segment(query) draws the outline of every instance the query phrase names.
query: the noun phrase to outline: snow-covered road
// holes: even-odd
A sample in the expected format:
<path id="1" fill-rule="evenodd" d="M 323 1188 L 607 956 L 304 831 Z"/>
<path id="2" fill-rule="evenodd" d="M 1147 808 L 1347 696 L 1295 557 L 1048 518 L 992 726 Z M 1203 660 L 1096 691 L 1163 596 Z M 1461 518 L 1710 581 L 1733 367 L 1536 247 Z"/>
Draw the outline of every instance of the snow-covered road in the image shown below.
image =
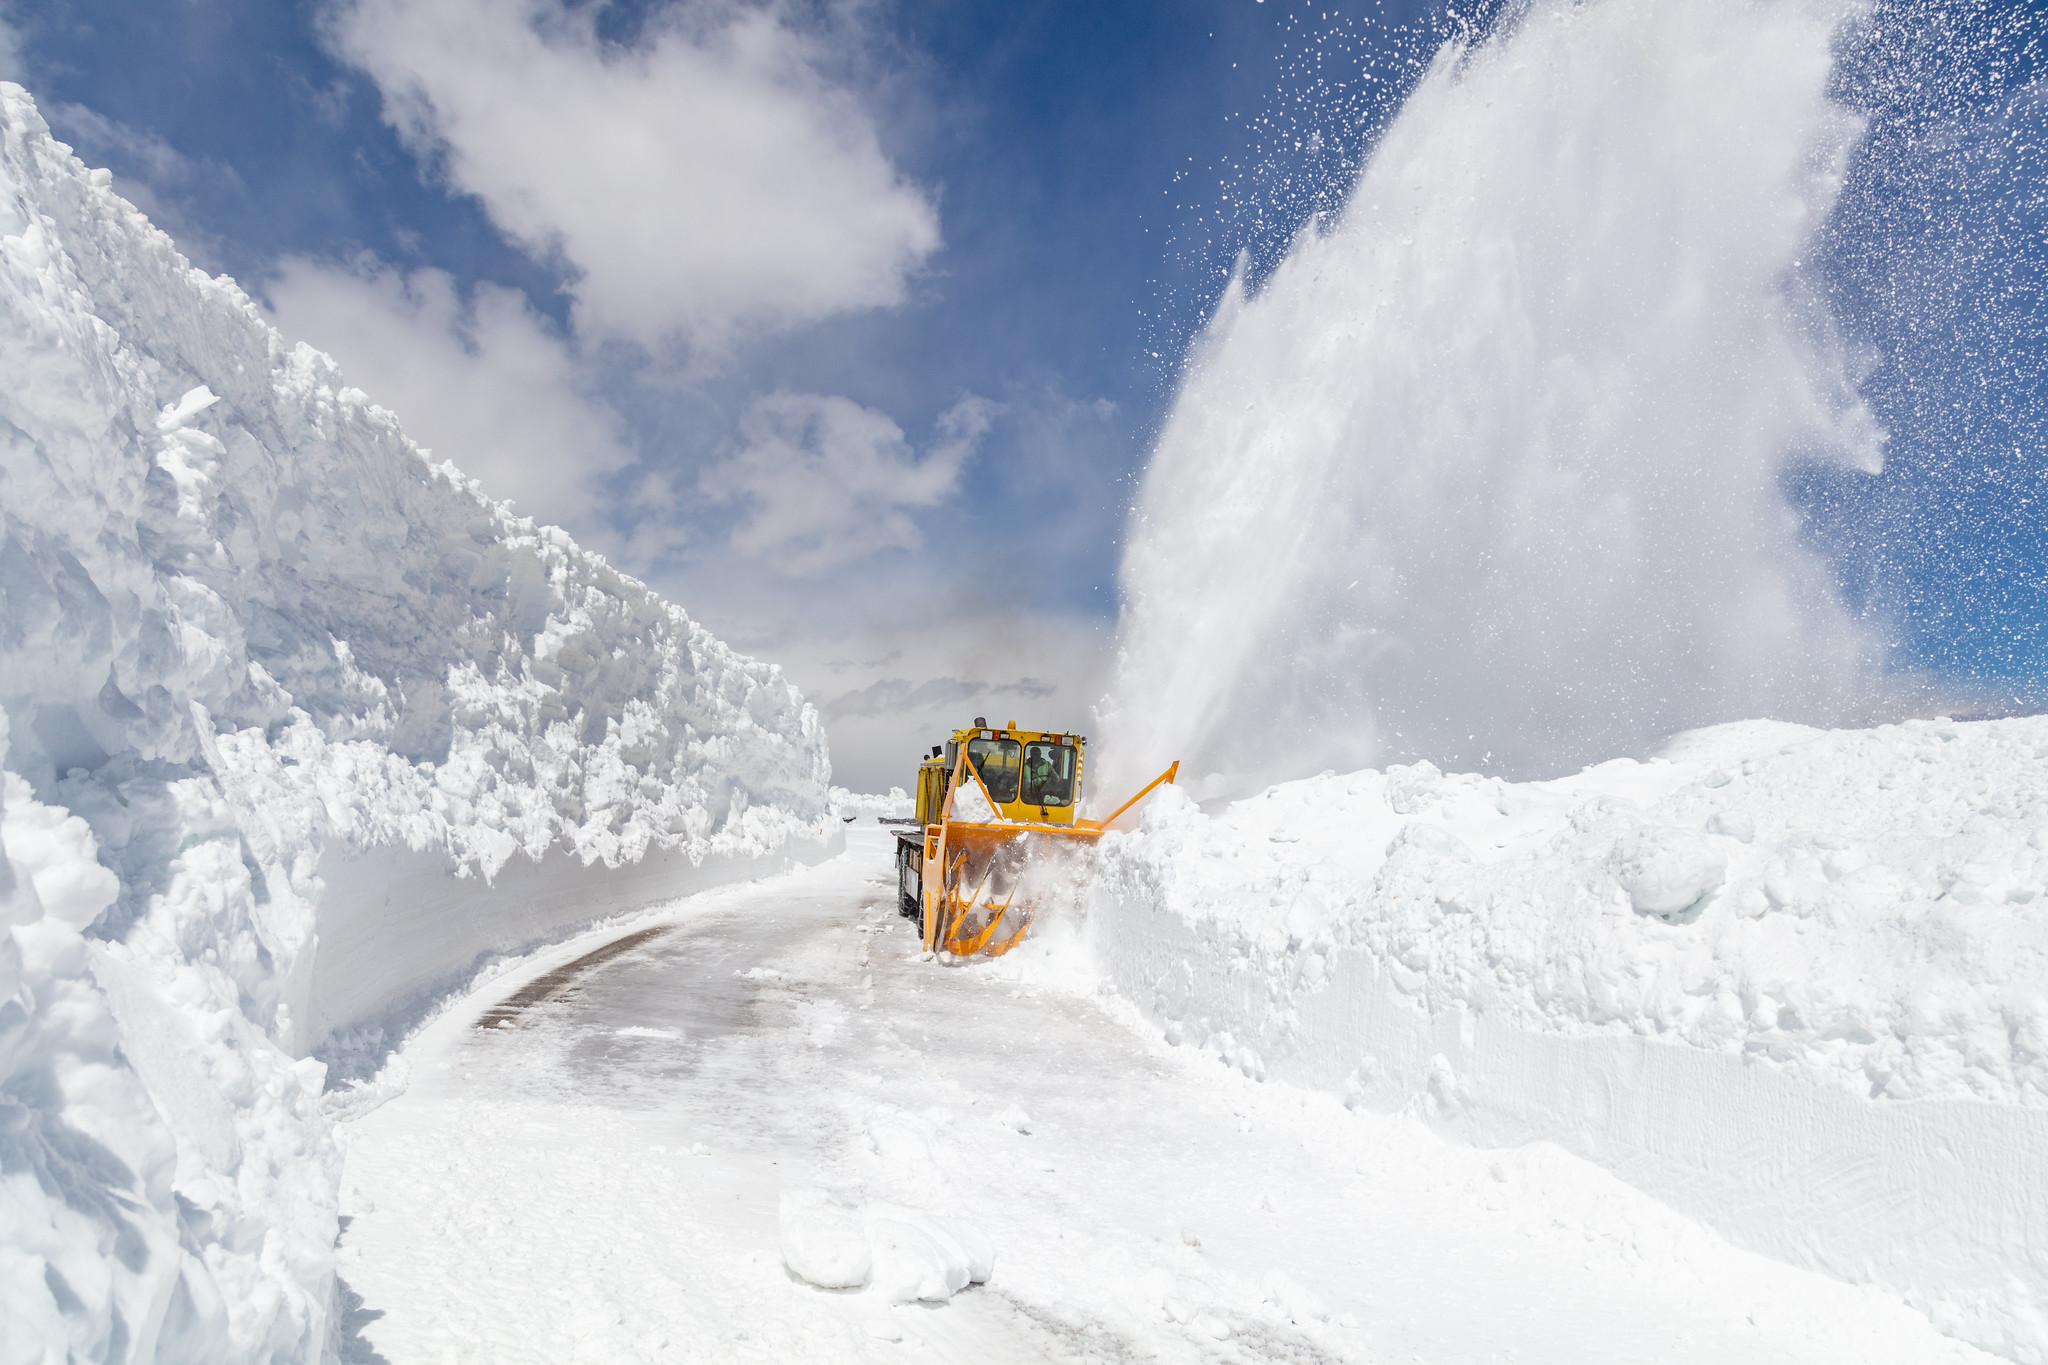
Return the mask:
<path id="1" fill-rule="evenodd" d="M 1410 1119 L 1349 1112 L 1331 1098 L 1248 1081 L 1207 1054 L 1167 1047 L 1093 981 L 1073 938 L 1052 931 L 1006 960 L 955 966 L 918 961 L 911 926 L 896 916 L 887 833 L 863 819 L 840 859 L 769 881 L 709 892 L 538 954 L 442 1012 L 393 1063 L 404 1093 L 348 1121 L 341 1270 L 348 1286 L 347 1357 L 357 1362 L 736 1360 L 1165 1360 L 1644 1362 L 1988 1361 L 1888 1298 L 1740 1252 L 1589 1165 L 1547 1146 L 1488 1152 L 1450 1146 Z M 874 1293 L 820 1291 L 791 1276 L 779 1255 L 778 1202 L 784 1189 L 806 1186 L 948 1214 L 980 1230 L 996 1247 L 995 1275 L 942 1304 L 891 1306 Z"/>

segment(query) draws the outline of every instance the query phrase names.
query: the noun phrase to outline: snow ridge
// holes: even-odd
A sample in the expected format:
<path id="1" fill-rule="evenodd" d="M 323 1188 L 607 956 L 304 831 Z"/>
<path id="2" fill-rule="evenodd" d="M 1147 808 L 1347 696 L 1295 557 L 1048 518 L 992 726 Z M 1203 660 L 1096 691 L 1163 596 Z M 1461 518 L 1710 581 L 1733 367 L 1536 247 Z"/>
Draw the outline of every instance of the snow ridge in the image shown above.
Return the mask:
<path id="1" fill-rule="evenodd" d="M 1104 839 L 1086 931 L 1118 987 L 1176 1043 L 1208 1048 L 1249 1075 L 1315 1086 L 1377 1111 L 1406 1110 L 1483 1147 L 1550 1140 L 1599 1163 L 1751 1249 L 1899 1293 L 1952 1334 L 2024 1362 L 2048 1357 L 2048 1012 L 2048 717 L 1982 722 L 1918 721 L 1856 732 L 1752 721 L 1683 734 L 1651 763 L 1617 760 L 1556 781 L 1516 784 L 1419 764 L 1285 783 L 1209 817 L 1177 790 L 1153 798 L 1139 832 Z"/>
<path id="2" fill-rule="evenodd" d="M 518 517 L 415 445 L 319 352 L 286 345 L 233 281 L 207 278 L 49 132 L 24 90 L 0 83 L 0 712 L 7 720 L 0 937 L 0 1313 L 32 1358 L 314 1360 L 331 1338 L 337 1156 L 318 1102 L 325 1068 L 303 1057 L 329 1034 L 392 1004 L 364 972 L 381 950 L 408 989 L 444 982 L 477 957 L 614 909 L 605 895 L 663 893 L 625 874 L 655 868 L 673 895 L 692 869 L 724 877 L 824 851 L 829 760 L 817 715 L 775 668 L 739 656 L 676 608 L 555 530 Z M 554 918 L 506 916 L 489 889 L 552 875 Z M 407 888 L 431 881 L 457 934 L 407 904 Z M 383 919 L 350 920 L 376 888 Z M 345 969 L 326 947 L 353 934 Z"/>

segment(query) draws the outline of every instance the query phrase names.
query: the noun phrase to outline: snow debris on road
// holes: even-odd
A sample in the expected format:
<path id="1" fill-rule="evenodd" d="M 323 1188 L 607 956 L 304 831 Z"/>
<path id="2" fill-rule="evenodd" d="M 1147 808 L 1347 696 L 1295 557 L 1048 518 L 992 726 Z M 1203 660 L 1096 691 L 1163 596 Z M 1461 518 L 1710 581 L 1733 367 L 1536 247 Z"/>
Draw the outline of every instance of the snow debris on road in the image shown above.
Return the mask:
<path id="1" fill-rule="evenodd" d="M 781 1250 L 786 1266 L 804 1280 L 825 1289 L 868 1288 L 888 1303 L 943 1302 L 971 1284 L 985 1282 L 993 1271 L 994 1253 L 987 1240 L 961 1222 L 898 1205 L 876 1202 L 855 1209 L 817 1189 L 794 1189 L 783 1192 L 780 1207 Z"/>
<path id="2" fill-rule="evenodd" d="M 822 1289 L 860 1289 L 868 1284 L 874 1259 L 869 1234 L 859 1211 L 819 1189 L 787 1189 L 781 1196 L 779 1218 L 782 1259 L 793 1273 Z"/>
<path id="3" fill-rule="evenodd" d="M 1489 1147 L 1550 1140 L 1601 1164 L 1750 1248 L 1905 1295 L 1950 1332 L 2021 1360 L 2048 1361 L 2048 1354 L 2048 959 L 2048 717 L 1969 723 L 1934 720 L 1846 732 L 1753 721 L 1684 734 L 1651 762 L 1616 760 L 1555 781 L 1516 784 L 1419 765 L 1288 782 L 1208 816 L 1177 790 L 1158 794 L 1136 832 L 1105 837 L 1084 924 L 1088 951 L 1169 1042 L 1208 1050 L 1245 1074 L 1321 1088 L 1360 1109 L 1417 1113 L 1443 1131 Z"/>
<path id="4" fill-rule="evenodd" d="M 331 1337 L 338 1154 L 318 1099 L 328 1072 L 374 1068 L 409 1011 L 474 974 L 481 959 L 550 939 L 633 904 L 829 852 L 826 749 L 817 716 L 776 669 L 739 656 L 671 605 L 552 528 L 522 518 L 419 448 L 321 353 L 287 346 L 237 286 L 194 270 L 165 237 L 55 140 L 21 87 L 0 83 L 0 707 L 6 723 L 0 1013 L 0 1357 L 310 1362 Z M 373 1096 L 342 1097 L 346 1113 L 392 1092 L 390 1071 Z"/>

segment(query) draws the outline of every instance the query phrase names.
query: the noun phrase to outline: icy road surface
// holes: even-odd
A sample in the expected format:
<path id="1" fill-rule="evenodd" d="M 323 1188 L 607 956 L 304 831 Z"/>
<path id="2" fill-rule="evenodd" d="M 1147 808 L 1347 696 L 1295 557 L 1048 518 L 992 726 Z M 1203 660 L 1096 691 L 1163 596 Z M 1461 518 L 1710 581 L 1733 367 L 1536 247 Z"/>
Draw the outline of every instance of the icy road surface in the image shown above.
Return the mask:
<path id="1" fill-rule="evenodd" d="M 1094 986 L 1072 937 L 1055 931 L 1001 962 L 921 963 L 909 923 L 896 916 L 888 833 L 863 820 L 840 859 L 771 881 L 706 893 L 542 953 L 444 1012 L 406 1047 L 386 1077 L 409 1076 L 403 1093 L 345 1124 L 343 1271 L 348 1287 L 347 1359 L 359 1362 L 972 1361 L 1763 1362 L 1988 1362 L 1891 1299 L 1745 1254 L 1554 1147 L 1485 1152 L 1447 1145 L 1412 1119 L 1352 1113 L 1330 1098 L 1248 1081 L 1207 1054 L 1167 1047 Z M 994 1276 L 941 1304 L 889 1305 L 873 1292 L 819 1290 L 792 1277 L 779 1256 L 778 1201 L 784 1188 L 812 1186 L 956 1217 L 995 1244 Z"/>

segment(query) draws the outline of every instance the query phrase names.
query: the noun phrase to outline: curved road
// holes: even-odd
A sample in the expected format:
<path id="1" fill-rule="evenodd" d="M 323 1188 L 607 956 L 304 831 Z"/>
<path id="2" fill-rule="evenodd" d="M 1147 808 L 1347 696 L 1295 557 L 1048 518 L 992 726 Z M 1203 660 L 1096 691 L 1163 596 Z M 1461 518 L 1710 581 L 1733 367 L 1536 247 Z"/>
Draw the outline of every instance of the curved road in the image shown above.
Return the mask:
<path id="1" fill-rule="evenodd" d="M 815 869 L 688 899 L 536 956 L 445 1011 L 399 1054 L 404 1093 L 344 1125 L 345 1358 L 356 1362 L 943 1361 L 1800 1362 L 1976 1362 L 1990 1358 L 1949 1341 L 1895 1301 L 1732 1250 L 1718 1239 L 1555 1148 L 1486 1152 L 1447 1146 L 1411 1120 L 1349 1113 L 1331 1099 L 1249 1082 L 1206 1055 L 1169 1048 L 1093 983 L 1072 925 L 1054 925 L 1005 959 L 957 966 L 919 960 L 911 927 L 896 916 L 888 834 L 864 819 L 842 857 Z M 819 1291 L 790 1275 L 778 1254 L 778 1196 L 805 1185 L 939 1212 L 974 1224 L 997 1248 L 995 1275 L 943 1304 L 887 1305 L 871 1293 Z"/>

